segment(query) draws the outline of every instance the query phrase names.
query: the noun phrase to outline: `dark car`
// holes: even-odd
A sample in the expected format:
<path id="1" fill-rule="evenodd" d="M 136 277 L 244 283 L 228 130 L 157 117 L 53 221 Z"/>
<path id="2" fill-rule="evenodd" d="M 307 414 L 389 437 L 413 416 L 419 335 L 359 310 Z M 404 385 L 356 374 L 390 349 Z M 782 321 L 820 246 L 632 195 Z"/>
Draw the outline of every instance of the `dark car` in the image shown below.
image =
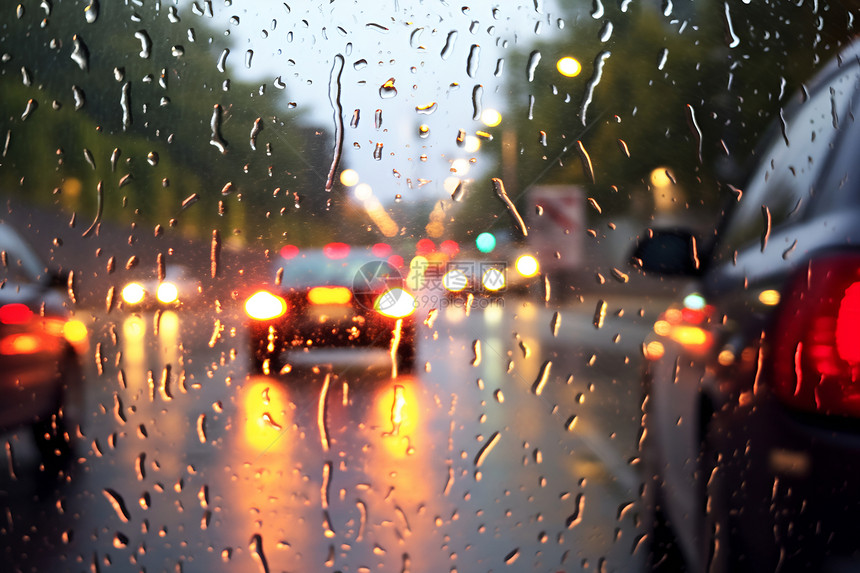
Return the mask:
<path id="1" fill-rule="evenodd" d="M 684 298 L 661 315 L 643 348 L 647 361 L 643 452 L 652 555 L 656 569 L 676 570 L 684 564 L 690 571 L 843 571 L 860 569 L 856 516 L 860 510 L 860 160 L 860 44 L 855 44 L 830 63 L 787 104 L 770 137 L 765 138 L 746 186 L 735 190 L 734 204 L 710 243 L 683 230 L 652 230 L 639 244 L 634 259 L 648 276 L 692 278 Z"/>
<path id="2" fill-rule="evenodd" d="M 355 246 L 344 243 L 331 243 L 320 249 L 301 249 L 289 244 L 281 249 L 274 264 L 273 283 L 247 297 L 244 308 L 249 321 L 252 363 L 254 371 L 275 372 L 281 367 L 283 353 L 290 351 L 307 351 L 321 347 L 381 348 L 389 351 L 396 360 L 398 371 L 410 371 L 415 364 L 415 296 L 407 289 L 402 257 L 393 253 L 390 246 L 381 243 L 371 246 Z"/>
<path id="3" fill-rule="evenodd" d="M 70 430 L 65 419 L 71 399 L 76 396 L 82 379 L 81 357 L 88 344 L 87 328 L 83 322 L 70 315 L 66 283 L 58 273 L 51 271 L 14 229 L 7 224 L 0 222 L 0 429 L 9 430 L 31 425 L 40 452 L 47 457 L 65 457 L 70 451 L 70 438 L 65 434 Z"/>

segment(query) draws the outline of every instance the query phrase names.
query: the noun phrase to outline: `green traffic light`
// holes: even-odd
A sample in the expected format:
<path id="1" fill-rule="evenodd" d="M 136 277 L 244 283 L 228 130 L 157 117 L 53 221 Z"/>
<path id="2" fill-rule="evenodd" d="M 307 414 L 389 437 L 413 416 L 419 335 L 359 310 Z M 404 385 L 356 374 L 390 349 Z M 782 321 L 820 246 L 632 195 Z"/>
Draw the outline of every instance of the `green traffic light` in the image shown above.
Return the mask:
<path id="1" fill-rule="evenodd" d="M 495 248 L 496 244 L 496 240 L 493 234 L 487 232 L 483 232 L 477 236 L 475 243 L 478 250 L 483 253 L 489 253 Z"/>

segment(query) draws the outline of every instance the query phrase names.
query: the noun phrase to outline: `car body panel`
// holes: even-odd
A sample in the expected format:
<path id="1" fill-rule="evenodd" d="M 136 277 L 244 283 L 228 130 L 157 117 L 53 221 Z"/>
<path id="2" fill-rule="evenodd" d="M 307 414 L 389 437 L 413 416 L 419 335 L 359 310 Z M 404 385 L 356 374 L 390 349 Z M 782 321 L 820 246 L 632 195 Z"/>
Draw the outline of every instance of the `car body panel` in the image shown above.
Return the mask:
<path id="1" fill-rule="evenodd" d="M 702 329 L 704 344 L 696 345 L 678 339 L 665 323 L 647 338 L 644 347 L 652 349 L 646 369 L 647 404 L 643 445 L 649 482 L 660 490 L 658 500 L 690 568 L 695 571 L 754 571 L 760 569 L 802 570 L 860 565 L 860 553 L 844 510 L 858 509 L 860 478 L 855 461 L 860 454 L 860 421 L 799 413 L 779 401 L 770 390 L 770 339 L 779 333 L 774 331 L 774 317 L 797 301 L 781 300 L 788 279 L 808 272 L 809 265 L 827 254 L 847 252 L 860 254 L 860 202 L 835 202 L 832 195 L 850 196 L 845 186 L 857 191 L 855 159 L 841 149 L 860 149 L 860 128 L 854 118 L 860 105 L 860 44 L 853 45 L 786 108 L 782 126 L 773 130 L 745 191 L 740 192 L 712 246 L 702 250 L 702 273 L 691 281 L 683 294 L 694 293 L 712 309 L 702 324 L 677 324 Z M 681 301 L 661 315 L 662 320 L 686 309 Z"/>

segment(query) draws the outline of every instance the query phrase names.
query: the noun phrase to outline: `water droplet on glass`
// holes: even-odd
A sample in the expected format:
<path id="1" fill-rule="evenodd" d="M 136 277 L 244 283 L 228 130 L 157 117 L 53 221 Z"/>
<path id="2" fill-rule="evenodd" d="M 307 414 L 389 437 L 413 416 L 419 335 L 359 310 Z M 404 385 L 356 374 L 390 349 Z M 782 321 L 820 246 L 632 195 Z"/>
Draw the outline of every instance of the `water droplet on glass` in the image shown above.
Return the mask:
<path id="1" fill-rule="evenodd" d="M 89 60 L 89 51 L 86 45 L 78 35 L 73 35 L 73 51 L 70 58 L 76 63 L 77 63 L 81 70 L 86 71 L 88 70 Z"/>
<path id="2" fill-rule="evenodd" d="M 472 119 L 477 120 L 481 118 L 482 112 L 482 106 L 483 86 L 477 85 L 473 87 L 472 96 L 473 114 Z"/>
<path id="3" fill-rule="evenodd" d="M 383 143 L 379 142 L 375 145 L 373 152 L 373 158 L 379 162 L 382 158 L 383 147 Z"/>
<path id="4" fill-rule="evenodd" d="M 152 151 L 148 153 L 147 157 L 147 161 L 151 166 L 155 166 L 158 164 L 159 160 L 159 156 L 157 152 L 153 151 Z"/>
<path id="5" fill-rule="evenodd" d="M 258 135 L 262 131 L 263 127 L 263 123 L 262 119 L 258 117 L 254 122 L 250 134 L 250 146 L 252 150 L 256 150 L 256 143 Z"/>
<path id="6" fill-rule="evenodd" d="M 226 61 L 230 51 L 229 49 L 225 48 L 220 55 L 217 62 L 216 67 L 219 72 L 224 73 L 226 66 Z"/>
<path id="7" fill-rule="evenodd" d="M 397 91 L 394 85 L 396 79 L 390 78 L 380 86 L 379 90 L 379 94 L 381 98 L 385 99 L 389 99 L 394 97 L 397 95 Z"/>
<path id="8" fill-rule="evenodd" d="M 73 98 L 75 102 L 75 110 L 81 109 L 85 104 L 86 99 L 83 91 L 80 87 L 72 85 L 72 89 L 73 93 Z"/>
<path id="9" fill-rule="evenodd" d="M 263 551 L 263 541 L 260 534 L 254 534 L 251 538 L 249 545 L 249 549 L 253 558 L 257 561 L 264 573 L 269 573 L 269 566 Z"/>
<path id="10" fill-rule="evenodd" d="M 521 216 L 513 203 L 506 193 L 503 181 L 498 178 L 492 178 L 492 182 L 495 194 L 506 207 L 516 226 L 523 236 L 528 236 L 528 230 Z"/>
<path id="11" fill-rule="evenodd" d="M 252 65 L 252 62 L 254 54 L 253 50 L 248 49 L 250 50 L 246 50 L 245 57 L 245 68 L 250 69 Z"/>
<path id="12" fill-rule="evenodd" d="M 216 147 L 222 154 L 226 154 L 227 150 L 227 143 L 223 138 L 221 134 L 222 109 L 220 104 L 215 104 L 213 108 L 213 113 L 210 122 L 211 133 L 210 140 L 210 144 Z"/>
<path id="13" fill-rule="evenodd" d="M 450 56 L 454 48 L 457 36 L 457 31 L 452 31 L 448 33 L 445 44 L 442 50 L 440 55 L 443 60 L 447 60 Z"/>
<path id="14" fill-rule="evenodd" d="M 552 361 L 548 360 L 542 364 L 536 380 L 532 387 L 532 392 L 536 395 L 541 395 L 542 392 L 549 378 L 552 365 Z"/>
<path id="15" fill-rule="evenodd" d="M 103 494 L 115 511 L 122 522 L 127 523 L 130 519 L 130 515 L 126 506 L 126 504 L 122 496 L 114 490 L 110 488 L 103 489 Z"/>
<path id="16" fill-rule="evenodd" d="M 168 6 L 168 20 L 172 23 L 180 23 L 180 18 L 178 15 L 177 8 L 174 6 Z"/>
<path id="17" fill-rule="evenodd" d="M 562 318 L 560 313 L 558 311 L 554 312 L 554 313 L 550 323 L 550 328 L 553 336 L 557 338 L 561 324 Z"/>
<path id="18" fill-rule="evenodd" d="M 465 191 L 464 186 L 462 181 L 458 181 L 458 182 L 452 194 L 452 200 L 456 202 L 462 201 Z"/>
<path id="19" fill-rule="evenodd" d="M 480 53 L 480 46 L 476 44 L 472 44 L 469 54 L 467 58 L 467 73 L 469 77 L 473 78 L 476 76 L 479 63 Z"/>
<path id="20" fill-rule="evenodd" d="M 593 319 L 593 326 L 598 329 L 602 328 L 606 316 L 607 308 L 607 303 L 603 300 L 599 300 L 596 307 Z"/>
<path id="21" fill-rule="evenodd" d="M 150 57 L 151 53 L 152 42 L 150 37 L 146 31 L 140 30 L 133 35 L 140 41 L 141 46 L 141 50 L 139 56 L 144 59 L 148 59 Z"/>
<path id="22" fill-rule="evenodd" d="M 122 119 L 123 131 L 126 131 L 132 125 L 133 121 L 131 109 L 131 83 L 125 82 L 122 87 L 120 102 L 122 113 Z"/>
<path id="23" fill-rule="evenodd" d="M 473 358 L 471 362 L 471 366 L 478 366 L 481 362 L 482 357 L 481 346 L 481 340 L 477 339 L 473 341 L 472 350 L 473 348 Z"/>
<path id="24" fill-rule="evenodd" d="M 382 111 L 381 109 L 377 109 L 375 110 L 374 119 L 374 126 L 376 130 L 380 129 L 382 125 Z"/>
<path id="25" fill-rule="evenodd" d="M 613 30 L 613 25 L 611 21 L 606 21 L 602 27 L 599 34 L 599 39 L 601 43 L 607 42 L 611 37 Z"/>
<path id="26" fill-rule="evenodd" d="M 761 208 L 763 219 L 763 228 L 761 236 L 761 252 L 764 252 L 771 232 L 771 226 L 772 220 L 770 211 L 768 206 L 762 204 Z"/>
<path id="27" fill-rule="evenodd" d="M 535 50 L 530 53 L 527 63 L 527 77 L 529 82 L 534 82 L 534 74 L 537 67 L 539 63 L 541 58 L 541 54 L 539 50 Z"/>

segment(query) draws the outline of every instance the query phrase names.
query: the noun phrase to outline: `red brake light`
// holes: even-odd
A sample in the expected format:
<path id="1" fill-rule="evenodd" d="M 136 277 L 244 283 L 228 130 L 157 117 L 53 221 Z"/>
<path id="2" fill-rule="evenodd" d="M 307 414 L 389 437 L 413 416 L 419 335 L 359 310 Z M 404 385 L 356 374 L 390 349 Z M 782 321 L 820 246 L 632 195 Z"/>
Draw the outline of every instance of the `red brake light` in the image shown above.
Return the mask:
<path id="1" fill-rule="evenodd" d="M 772 352 L 773 389 L 777 397 L 790 406 L 807 411 L 840 416 L 860 416 L 860 255 L 839 255 L 813 261 L 789 283 L 773 329 Z"/>
<path id="2" fill-rule="evenodd" d="M 289 260 L 296 257 L 299 253 L 299 248 L 294 245 L 285 245 L 280 249 L 279 253 L 282 258 L 286 260 Z"/>
<path id="3" fill-rule="evenodd" d="M 389 244 L 385 243 L 377 243 L 372 246 L 371 253 L 372 251 L 373 256 L 383 259 L 386 258 L 392 254 L 392 248 Z"/>
<path id="4" fill-rule="evenodd" d="M 440 246 L 440 250 L 444 253 L 449 256 L 455 256 L 459 252 L 460 248 L 457 242 L 452 240 L 444 240 Z"/>
<path id="5" fill-rule="evenodd" d="M 340 242 L 333 242 L 324 246 L 323 251 L 326 257 L 330 259 L 342 259 L 348 257 L 350 250 L 350 245 Z"/>
<path id="6" fill-rule="evenodd" d="M 27 305 L 19 303 L 12 303 L 1 306 L 0 309 L 0 323 L 7 324 L 22 324 L 28 322 L 34 313 Z"/>
<path id="7" fill-rule="evenodd" d="M 425 256 L 436 251 L 436 247 L 433 241 L 426 238 L 424 238 L 419 240 L 416 244 L 415 250 L 417 255 Z"/>

